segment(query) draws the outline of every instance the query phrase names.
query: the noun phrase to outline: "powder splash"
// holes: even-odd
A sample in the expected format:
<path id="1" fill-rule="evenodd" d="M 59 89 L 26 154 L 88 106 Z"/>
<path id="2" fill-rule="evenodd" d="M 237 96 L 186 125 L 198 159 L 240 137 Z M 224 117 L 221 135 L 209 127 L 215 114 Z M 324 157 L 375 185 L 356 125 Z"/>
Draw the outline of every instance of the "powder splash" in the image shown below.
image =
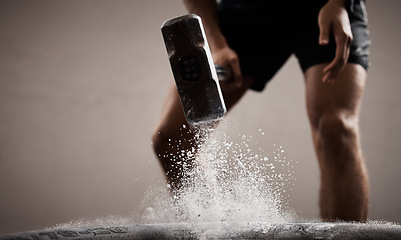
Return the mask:
<path id="1" fill-rule="evenodd" d="M 294 215 L 289 209 L 285 200 L 287 196 L 285 189 L 291 188 L 294 180 L 291 161 L 286 160 L 283 147 L 273 145 L 272 153 L 267 154 L 262 146 L 258 146 L 258 141 L 249 135 L 235 134 L 233 129 L 224 119 L 217 128 L 205 125 L 193 127 L 183 126 L 181 130 L 190 132 L 194 137 L 192 141 L 193 146 L 186 151 L 181 150 L 171 158 L 183 169 L 180 176 L 182 180 L 179 189 L 167 184 L 168 188 L 174 188 L 171 194 L 162 189 L 152 189 L 143 200 L 144 211 L 140 222 L 148 223 L 185 222 L 193 225 L 210 223 L 223 225 L 237 223 L 265 222 L 276 223 L 290 222 L 294 219 Z M 169 143 L 173 148 L 180 145 L 182 140 Z M 265 134 L 259 129 L 260 138 Z"/>
<path id="2" fill-rule="evenodd" d="M 89 231 L 106 230 L 111 226 L 132 226 L 133 233 L 137 234 L 146 229 L 144 233 L 147 237 L 152 236 L 158 240 L 162 236 L 168 236 L 179 233 L 186 237 L 198 239 L 221 238 L 235 238 L 246 239 L 264 236 L 278 238 L 282 237 L 286 239 L 308 236 L 318 239 L 330 239 L 345 236 L 351 233 L 355 236 L 383 236 L 383 232 L 399 237 L 399 225 L 387 222 L 377 222 L 371 221 L 365 224 L 349 223 L 319 223 L 319 219 L 312 223 L 296 223 L 300 221 L 286 204 L 287 190 L 291 190 L 294 184 L 293 165 L 292 161 L 286 159 L 283 147 L 274 145 L 270 146 L 259 146 L 258 138 L 265 137 L 261 129 L 256 137 L 236 133 L 232 126 L 228 127 L 227 121 L 223 121 L 216 130 L 209 126 L 201 126 L 196 128 L 182 127 L 182 131 L 191 131 L 195 137 L 191 144 L 200 145 L 197 152 L 194 147 L 187 151 L 180 151 L 173 160 L 182 165 L 184 169 L 181 176 L 184 180 L 180 189 L 170 192 L 166 189 L 175 187 L 170 185 L 162 188 L 153 188 L 146 192 L 141 206 L 135 214 L 129 217 L 111 216 L 94 219 L 85 219 L 57 225 L 46 230 L 67 229 L 69 233 L 76 228 L 90 227 Z M 179 149 L 180 141 L 170 143 L 173 148 Z M 166 229 L 167 235 L 162 234 Z M 187 164 L 192 161 L 192 165 Z"/>

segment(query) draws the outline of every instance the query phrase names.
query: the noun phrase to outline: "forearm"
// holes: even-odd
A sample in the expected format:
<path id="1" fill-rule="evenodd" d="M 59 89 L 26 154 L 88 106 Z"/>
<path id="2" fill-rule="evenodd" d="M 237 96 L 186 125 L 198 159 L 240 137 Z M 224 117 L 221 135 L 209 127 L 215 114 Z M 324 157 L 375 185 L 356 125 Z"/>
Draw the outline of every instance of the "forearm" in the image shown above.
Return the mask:
<path id="1" fill-rule="evenodd" d="M 225 47 L 227 44 L 225 38 L 221 32 L 218 21 L 217 10 L 217 4 L 215 0 L 184 0 L 184 3 L 189 13 L 197 14 L 201 17 L 207 38 L 212 52 L 216 49 Z"/>
<path id="2" fill-rule="evenodd" d="M 224 67 L 229 70 L 232 74 L 232 81 L 222 84 L 223 91 L 232 91 L 239 88 L 243 85 L 243 80 L 241 71 L 239 61 L 238 55 L 228 46 L 227 42 L 220 29 L 218 20 L 218 16 L 217 5 L 216 0 L 184 0 L 185 5 L 188 11 L 191 13 L 199 15 L 202 19 L 203 24 L 208 41 L 213 57 L 214 62 L 219 65 Z"/>

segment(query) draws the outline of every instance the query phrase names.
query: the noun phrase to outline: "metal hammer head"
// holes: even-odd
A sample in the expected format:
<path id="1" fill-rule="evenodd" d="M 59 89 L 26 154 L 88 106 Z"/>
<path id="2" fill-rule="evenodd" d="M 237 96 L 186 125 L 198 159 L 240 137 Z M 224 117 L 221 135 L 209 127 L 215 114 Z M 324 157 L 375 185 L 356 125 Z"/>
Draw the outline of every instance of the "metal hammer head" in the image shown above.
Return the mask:
<path id="1" fill-rule="evenodd" d="M 198 124 L 213 121 L 222 118 L 226 112 L 225 104 L 222 95 L 217 75 L 200 17 L 193 14 L 190 14 L 168 20 L 163 23 L 161 29 L 178 91 L 186 119 L 189 124 Z"/>

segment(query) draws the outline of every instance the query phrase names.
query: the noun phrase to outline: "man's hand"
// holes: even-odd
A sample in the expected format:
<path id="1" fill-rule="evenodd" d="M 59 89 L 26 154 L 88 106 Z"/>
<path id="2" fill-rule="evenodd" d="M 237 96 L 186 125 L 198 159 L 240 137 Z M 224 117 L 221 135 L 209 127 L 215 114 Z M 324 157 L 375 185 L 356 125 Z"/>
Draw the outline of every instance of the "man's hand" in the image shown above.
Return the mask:
<path id="1" fill-rule="evenodd" d="M 225 82 L 221 82 L 221 86 L 223 90 L 228 92 L 233 91 L 239 88 L 243 85 L 243 80 L 241 72 L 239 63 L 239 59 L 237 55 L 228 45 L 225 38 L 221 32 L 218 22 L 217 9 L 217 4 L 216 0 L 184 0 L 185 5 L 189 13 L 193 13 L 199 15 L 202 19 L 205 31 L 211 51 L 213 57 L 214 63 L 228 69 L 232 74 L 233 81 Z"/>
<path id="2" fill-rule="evenodd" d="M 334 34 L 336 45 L 336 52 L 335 57 L 331 63 L 322 71 L 324 75 L 322 81 L 326 83 L 334 83 L 335 79 L 343 69 L 347 62 L 350 50 L 351 43 L 353 38 L 350 24 L 347 11 L 346 11 L 343 0 L 330 0 L 320 11 L 318 21 L 320 31 L 319 42 L 320 45 L 327 45 L 329 42 L 329 38 L 330 34 Z"/>
<path id="3" fill-rule="evenodd" d="M 239 59 L 236 53 L 230 48 L 226 45 L 224 46 L 226 47 L 216 49 L 215 47 L 212 51 L 213 58 L 215 63 L 225 68 L 229 71 L 231 72 L 232 80 L 233 81 L 226 82 L 222 82 L 221 85 L 224 91 L 228 91 L 228 92 L 232 91 L 241 87 L 243 83 L 241 70 L 240 69 Z"/>

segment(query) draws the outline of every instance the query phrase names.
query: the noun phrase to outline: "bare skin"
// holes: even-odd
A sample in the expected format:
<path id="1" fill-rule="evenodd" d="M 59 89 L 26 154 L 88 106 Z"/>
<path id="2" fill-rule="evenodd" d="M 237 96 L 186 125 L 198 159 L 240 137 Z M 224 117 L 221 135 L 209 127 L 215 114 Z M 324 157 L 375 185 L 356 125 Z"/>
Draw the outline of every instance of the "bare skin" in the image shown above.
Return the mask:
<path id="1" fill-rule="evenodd" d="M 339 220 L 366 221 L 367 217 L 369 188 L 366 170 L 360 148 L 358 122 L 359 110 L 366 77 L 366 72 L 361 66 L 347 63 L 352 35 L 347 13 L 344 7 L 344 0 L 330 0 L 320 11 L 318 23 L 320 30 L 319 43 L 323 45 L 328 44 L 330 33 L 334 35 L 337 46 L 336 55 L 332 62 L 313 66 L 308 69 L 304 74 L 306 89 L 307 110 L 311 127 L 313 140 L 321 172 L 320 207 L 321 217 L 328 221 Z M 233 72 L 233 81 L 228 83 L 221 83 L 222 90 L 228 111 L 242 98 L 253 82 L 253 78 L 242 76 L 237 55 L 228 45 L 218 26 L 215 0 L 183 0 L 189 12 L 201 16 L 215 63 L 228 68 Z M 183 123 L 187 125 L 175 85 L 172 83 L 167 96 L 160 121 L 153 136 L 153 146 L 169 182 L 174 186 L 179 186 L 181 169 L 172 159 L 171 155 L 177 155 L 177 150 L 188 150 L 194 146 L 188 142 L 194 137 L 189 133 L 181 130 Z M 181 140 L 180 148 L 168 144 Z"/>
<path id="2" fill-rule="evenodd" d="M 181 166 L 177 166 L 176 161 L 173 160 L 172 155 L 176 155 L 180 150 L 188 151 L 193 147 L 197 147 L 189 140 L 194 138 L 191 132 L 182 130 L 184 123 L 187 127 L 189 125 L 185 119 L 178 93 L 174 82 L 172 83 L 165 101 L 161 118 L 161 120 L 158 125 L 152 139 L 154 149 L 163 168 L 166 173 L 167 180 L 172 187 L 179 187 L 181 179 L 180 178 Z M 249 88 L 253 80 L 250 78 L 244 78 L 244 80 L 240 87 L 230 91 L 223 92 L 223 95 L 227 110 L 230 111 L 233 107 L 241 98 Z M 179 149 L 177 149 L 177 144 L 169 145 L 169 143 L 175 143 L 180 141 Z"/>
<path id="3" fill-rule="evenodd" d="M 366 79 L 366 71 L 359 65 L 347 63 L 342 72 L 338 75 L 334 84 L 322 84 L 323 70 L 328 64 L 321 64 L 309 68 L 305 73 L 307 111 L 311 127 L 313 141 L 321 173 L 320 206 L 321 217 L 326 220 L 366 221 L 367 217 L 369 192 L 368 179 L 367 173 L 360 147 L 360 138 L 358 120 L 361 99 Z"/>

